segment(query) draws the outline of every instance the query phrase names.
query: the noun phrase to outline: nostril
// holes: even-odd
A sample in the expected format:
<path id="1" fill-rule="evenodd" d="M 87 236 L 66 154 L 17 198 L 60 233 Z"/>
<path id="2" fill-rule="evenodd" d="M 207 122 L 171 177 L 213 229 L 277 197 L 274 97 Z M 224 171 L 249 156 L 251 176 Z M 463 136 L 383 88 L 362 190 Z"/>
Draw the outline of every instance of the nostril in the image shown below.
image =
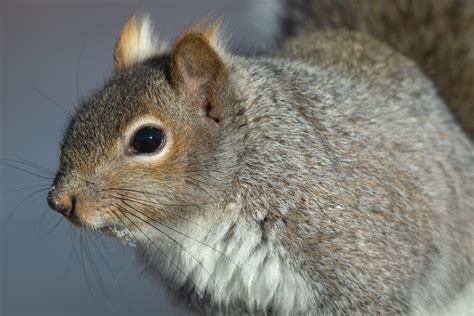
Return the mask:
<path id="1" fill-rule="evenodd" d="M 61 205 L 58 207 L 58 211 L 65 216 L 70 217 L 72 213 L 72 205 Z"/>
<path id="2" fill-rule="evenodd" d="M 48 205 L 54 210 L 60 213 L 65 216 L 70 217 L 73 215 L 74 209 L 76 204 L 76 200 L 74 196 L 71 196 L 65 193 L 57 194 L 53 187 L 48 194 L 47 199 Z"/>

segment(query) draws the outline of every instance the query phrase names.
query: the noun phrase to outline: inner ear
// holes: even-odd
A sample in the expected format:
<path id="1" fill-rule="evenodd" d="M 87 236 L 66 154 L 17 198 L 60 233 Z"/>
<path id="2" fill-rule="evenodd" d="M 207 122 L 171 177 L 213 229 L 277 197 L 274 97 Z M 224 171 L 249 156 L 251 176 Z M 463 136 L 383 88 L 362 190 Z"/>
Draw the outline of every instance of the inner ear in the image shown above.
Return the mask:
<path id="1" fill-rule="evenodd" d="M 221 124 L 221 122 L 223 118 L 223 104 L 219 103 L 219 106 L 216 106 L 217 102 L 219 102 L 223 102 L 220 100 L 211 100 L 210 98 L 213 96 L 216 91 L 211 92 L 213 93 L 208 93 L 207 97 L 204 104 L 204 109 L 206 117 L 207 117 L 213 121 L 218 124 Z"/>
<path id="2" fill-rule="evenodd" d="M 222 122 L 224 98 L 228 87 L 227 73 L 225 65 L 222 59 L 205 34 L 199 33 L 192 33 L 181 37 L 176 43 L 172 51 L 171 58 L 171 78 L 172 84 L 177 90 L 186 92 L 187 95 L 197 101 L 202 108 L 207 118 L 208 118 L 219 124 Z"/>

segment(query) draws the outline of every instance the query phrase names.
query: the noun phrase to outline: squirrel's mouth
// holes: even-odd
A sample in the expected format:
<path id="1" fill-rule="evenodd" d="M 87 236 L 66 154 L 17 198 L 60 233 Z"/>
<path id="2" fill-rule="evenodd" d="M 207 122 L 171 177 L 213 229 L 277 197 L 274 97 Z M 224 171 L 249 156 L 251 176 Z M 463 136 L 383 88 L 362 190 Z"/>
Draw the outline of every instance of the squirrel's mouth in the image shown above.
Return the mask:
<path id="1" fill-rule="evenodd" d="M 137 243 L 137 241 L 135 237 L 131 231 L 128 228 L 124 227 L 115 226 L 111 225 L 112 226 L 106 226 L 98 228 L 97 231 L 107 236 L 117 238 L 123 242 L 124 244 L 129 245 L 135 247 Z"/>
<path id="2" fill-rule="evenodd" d="M 81 223 L 81 221 L 75 216 L 64 216 L 68 222 L 69 222 L 74 225 L 73 226 L 82 228 L 83 227 L 84 227 L 83 223 Z"/>

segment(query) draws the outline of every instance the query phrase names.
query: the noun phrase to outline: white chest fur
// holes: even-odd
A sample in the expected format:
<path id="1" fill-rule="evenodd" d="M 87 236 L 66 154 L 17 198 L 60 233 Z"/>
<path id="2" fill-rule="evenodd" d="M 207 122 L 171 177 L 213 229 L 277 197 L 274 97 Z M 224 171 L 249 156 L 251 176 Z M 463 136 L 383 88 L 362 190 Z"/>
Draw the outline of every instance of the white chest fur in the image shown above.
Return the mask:
<path id="1" fill-rule="evenodd" d="M 248 310 L 271 310 L 283 315 L 306 313 L 314 301 L 314 296 L 303 277 L 291 266 L 288 254 L 282 248 L 268 241 L 262 241 L 262 232 L 259 226 L 235 221 L 220 222 L 211 226 L 209 222 L 201 220 L 187 223 L 178 227 L 167 227 L 157 224 L 146 229 L 140 238 L 146 245 L 147 258 L 162 276 L 176 285 L 182 285 L 187 282 L 194 285 L 198 295 L 208 295 L 214 308 L 226 310 L 235 305 L 244 306 Z"/>

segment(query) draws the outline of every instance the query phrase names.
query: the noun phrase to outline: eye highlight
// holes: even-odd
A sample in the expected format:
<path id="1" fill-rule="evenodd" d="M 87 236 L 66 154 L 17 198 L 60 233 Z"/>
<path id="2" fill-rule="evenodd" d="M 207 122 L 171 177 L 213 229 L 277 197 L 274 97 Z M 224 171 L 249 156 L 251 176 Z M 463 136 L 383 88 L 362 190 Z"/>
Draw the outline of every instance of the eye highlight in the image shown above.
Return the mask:
<path id="1" fill-rule="evenodd" d="M 137 130 L 131 140 L 129 147 L 129 152 L 133 154 L 151 154 L 161 150 L 165 142 L 165 135 L 164 131 L 157 127 L 153 126 L 145 126 Z"/>

